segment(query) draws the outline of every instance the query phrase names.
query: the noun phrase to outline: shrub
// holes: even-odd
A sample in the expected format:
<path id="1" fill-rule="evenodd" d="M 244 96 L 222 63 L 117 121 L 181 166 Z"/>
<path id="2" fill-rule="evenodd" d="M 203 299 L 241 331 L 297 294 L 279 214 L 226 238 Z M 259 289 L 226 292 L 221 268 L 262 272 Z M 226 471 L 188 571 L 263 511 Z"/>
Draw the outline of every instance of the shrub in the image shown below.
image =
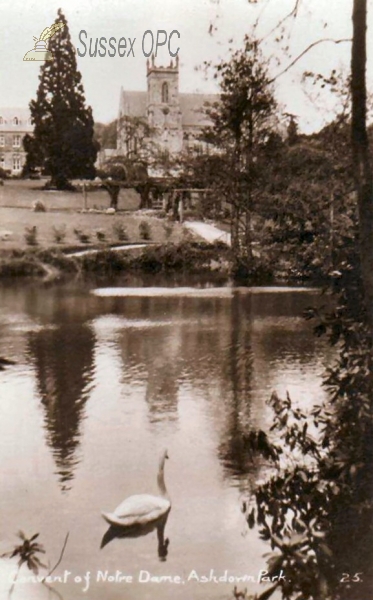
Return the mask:
<path id="1" fill-rule="evenodd" d="M 205 270 L 209 270 L 211 262 L 227 255 L 227 247 L 223 248 L 216 244 L 210 244 L 203 242 L 182 242 L 178 245 L 168 244 L 160 246 L 150 246 L 145 249 L 140 256 L 133 260 L 133 266 L 148 272 L 171 271 L 179 271 L 186 270 L 190 272 L 195 272 Z"/>
<path id="2" fill-rule="evenodd" d="M 74 233 L 78 239 L 81 243 L 89 243 L 90 241 L 90 235 L 79 229 L 74 229 Z"/>
<path id="3" fill-rule="evenodd" d="M 132 259 L 124 253 L 123 254 L 109 250 L 105 250 L 94 254 L 84 256 L 79 262 L 83 271 L 89 273 L 97 273 L 100 275 L 117 273 L 129 268 Z"/>
<path id="4" fill-rule="evenodd" d="M 75 273 L 79 268 L 77 260 L 72 256 L 67 255 L 63 252 L 59 250 L 55 249 L 45 249 L 38 251 L 35 258 L 41 262 L 45 264 L 50 265 L 59 271 L 64 272 Z"/>
<path id="5" fill-rule="evenodd" d="M 66 235 L 66 228 L 65 224 L 60 226 L 53 226 L 53 238 L 56 243 L 59 244 L 64 242 Z"/>
<path id="6" fill-rule="evenodd" d="M 39 200 L 37 200 L 33 202 L 32 209 L 35 212 L 46 212 L 46 207 L 43 201 Z"/>
<path id="7" fill-rule="evenodd" d="M 147 221 L 141 221 L 139 225 L 139 234 L 141 239 L 144 240 L 150 240 L 151 238 L 151 227 Z"/>
<path id="8" fill-rule="evenodd" d="M 25 232 L 24 237 L 27 245 L 36 245 L 38 244 L 37 237 L 37 228 L 38 227 L 35 226 L 31 227 L 25 227 Z"/>
<path id="9" fill-rule="evenodd" d="M 96 231 L 96 235 L 97 239 L 99 242 L 103 242 L 106 241 L 106 232 L 101 229 L 100 229 Z"/>
<path id="10" fill-rule="evenodd" d="M 128 236 L 125 225 L 120 221 L 116 221 L 113 226 L 113 231 L 115 236 L 118 240 L 119 241 L 126 241 L 128 240 Z"/>
<path id="11" fill-rule="evenodd" d="M 0 261 L 0 277 L 11 277 L 34 276 L 41 276 L 45 274 L 45 270 L 41 266 L 35 256 L 29 256 L 25 255 L 15 256 L 14 255 L 1 260 Z"/>

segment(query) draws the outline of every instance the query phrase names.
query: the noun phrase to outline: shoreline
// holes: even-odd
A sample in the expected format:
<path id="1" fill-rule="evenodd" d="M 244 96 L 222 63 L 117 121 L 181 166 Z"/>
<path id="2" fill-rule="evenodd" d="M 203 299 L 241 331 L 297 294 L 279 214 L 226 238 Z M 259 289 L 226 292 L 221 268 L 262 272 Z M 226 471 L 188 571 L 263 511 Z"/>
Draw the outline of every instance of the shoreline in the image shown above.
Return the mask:
<path id="1" fill-rule="evenodd" d="M 241 285 L 289 285 L 310 284 L 322 285 L 326 279 L 305 277 L 298 274 L 280 272 L 274 268 L 271 272 L 258 261 L 253 264 L 251 272 L 247 273 L 234 272 L 231 250 L 222 242 L 211 243 L 198 241 L 183 241 L 178 243 L 163 243 L 159 244 L 152 242 L 104 245 L 90 245 L 86 247 L 79 245 L 66 246 L 62 249 L 57 246 L 28 248 L 24 249 L 3 249 L 0 253 L 0 282 L 17 278 L 30 278 L 44 282 L 52 282 L 79 276 L 116 276 L 128 273 L 143 273 L 148 275 L 180 273 L 195 275 L 217 275 L 229 278 Z"/>

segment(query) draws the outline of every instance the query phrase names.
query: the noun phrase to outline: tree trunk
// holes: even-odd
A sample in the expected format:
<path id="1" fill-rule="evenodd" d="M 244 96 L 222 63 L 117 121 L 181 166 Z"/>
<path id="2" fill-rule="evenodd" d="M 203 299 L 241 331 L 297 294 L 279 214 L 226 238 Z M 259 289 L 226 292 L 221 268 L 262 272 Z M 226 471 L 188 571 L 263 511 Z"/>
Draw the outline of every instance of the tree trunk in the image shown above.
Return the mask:
<path id="1" fill-rule="evenodd" d="M 367 315 L 371 336 L 373 343 L 373 182 L 369 148 L 369 144 L 366 126 L 366 56 L 367 0 L 353 0 L 353 32 L 351 74 L 352 108 L 352 147 L 354 166 L 354 171 L 358 202 L 360 249 L 361 265 Z"/>
<path id="2" fill-rule="evenodd" d="M 135 188 L 136 190 L 140 195 L 140 204 L 139 209 L 144 209 L 149 208 L 149 205 L 150 185 L 147 183 L 139 185 Z"/>
<path id="3" fill-rule="evenodd" d="M 115 184 L 107 183 L 105 186 L 109 194 L 110 198 L 110 208 L 115 208 L 113 209 L 117 210 L 120 191 L 120 186 Z"/>
<path id="4" fill-rule="evenodd" d="M 252 240 L 251 229 L 252 225 L 251 214 L 251 190 L 249 187 L 247 194 L 245 210 L 245 247 L 247 258 L 250 264 L 252 260 Z"/>

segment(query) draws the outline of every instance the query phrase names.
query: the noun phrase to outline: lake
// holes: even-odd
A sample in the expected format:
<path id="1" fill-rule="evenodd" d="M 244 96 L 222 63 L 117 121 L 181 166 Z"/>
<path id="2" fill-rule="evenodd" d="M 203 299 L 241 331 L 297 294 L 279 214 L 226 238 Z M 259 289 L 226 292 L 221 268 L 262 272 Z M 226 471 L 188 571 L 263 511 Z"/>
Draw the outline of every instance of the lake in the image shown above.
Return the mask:
<path id="1" fill-rule="evenodd" d="M 75 283 L 47 286 L 34 281 L 0 286 L 0 355 L 17 362 L 0 373 L 0 446 L 2 473 L 0 552 L 7 552 L 17 543 L 16 533 L 22 529 L 28 536 L 39 533 L 51 569 L 59 559 L 67 531 L 69 537 L 61 563 L 51 576 L 62 580 L 50 582 L 54 591 L 30 579 L 31 572 L 23 565 L 12 595 L 13 600 L 41 600 L 49 598 L 107 600 L 186 599 L 230 599 L 234 584 L 253 593 L 259 589 L 255 579 L 266 564 L 263 554 L 271 550 L 246 523 L 241 508 L 256 481 L 262 477 L 265 463 L 249 454 L 244 437 L 251 428 L 269 429 L 272 413 L 266 402 L 274 389 L 281 396 L 288 391 L 296 403 L 306 408 L 326 397 L 321 385 L 323 371 L 334 358 L 325 340 L 313 336 L 312 325 L 301 316 L 305 308 L 323 302 L 318 291 L 283 288 L 233 288 L 210 281 L 163 281 L 150 278 L 127 278 L 124 283 Z M 101 549 L 102 538 L 109 529 L 100 512 L 110 512 L 130 494 L 157 492 L 156 480 L 159 458 L 165 447 L 170 455 L 165 467 L 166 484 L 173 504 L 164 529 L 132 538 L 115 537 Z M 5 598 L 17 569 L 14 560 L 4 559 L 0 561 L 0 590 Z M 245 575 L 249 583 L 232 582 Z"/>

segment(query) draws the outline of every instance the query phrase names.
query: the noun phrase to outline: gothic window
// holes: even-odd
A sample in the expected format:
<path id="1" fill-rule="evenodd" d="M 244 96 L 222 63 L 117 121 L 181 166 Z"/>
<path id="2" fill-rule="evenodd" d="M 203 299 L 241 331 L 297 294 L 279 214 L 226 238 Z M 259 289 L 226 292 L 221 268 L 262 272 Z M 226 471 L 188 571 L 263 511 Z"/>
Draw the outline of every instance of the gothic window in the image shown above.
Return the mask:
<path id="1" fill-rule="evenodd" d="M 165 81 L 162 85 L 162 103 L 168 103 L 169 101 L 169 94 L 168 85 Z"/>

